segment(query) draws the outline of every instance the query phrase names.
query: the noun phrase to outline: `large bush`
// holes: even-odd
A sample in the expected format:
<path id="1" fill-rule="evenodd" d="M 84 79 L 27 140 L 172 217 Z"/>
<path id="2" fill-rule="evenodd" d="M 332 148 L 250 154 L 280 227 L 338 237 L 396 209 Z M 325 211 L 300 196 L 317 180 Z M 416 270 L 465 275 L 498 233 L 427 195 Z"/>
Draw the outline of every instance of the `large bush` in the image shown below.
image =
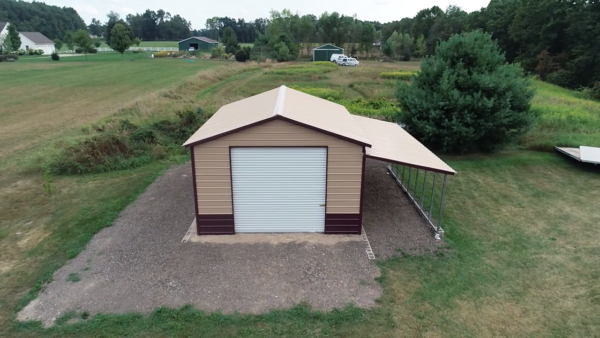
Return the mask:
<path id="1" fill-rule="evenodd" d="M 235 57 L 236 61 L 240 62 L 244 62 L 250 59 L 250 55 L 251 49 L 250 47 L 244 47 L 240 49 L 235 53 Z"/>
<path id="2" fill-rule="evenodd" d="M 519 136 L 529 128 L 533 120 L 533 114 L 529 109 L 534 92 L 529 87 L 529 79 L 525 77 L 519 65 L 506 63 L 504 55 L 489 34 L 477 31 L 452 36 L 449 40 L 438 45 L 434 56 L 424 59 L 419 73 L 410 84 L 399 82 L 396 91 L 396 96 L 402 107 L 401 119 L 407 126 L 410 133 L 429 146 L 447 152 L 491 151 Z"/>

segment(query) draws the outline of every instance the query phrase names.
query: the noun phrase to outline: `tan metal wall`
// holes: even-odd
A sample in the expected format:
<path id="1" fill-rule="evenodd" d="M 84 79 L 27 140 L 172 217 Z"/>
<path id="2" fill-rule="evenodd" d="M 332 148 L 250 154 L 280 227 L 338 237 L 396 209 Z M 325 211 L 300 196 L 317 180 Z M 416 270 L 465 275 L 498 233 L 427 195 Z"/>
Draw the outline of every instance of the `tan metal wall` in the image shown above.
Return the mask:
<path id="1" fill-rule="evenodd" d="M 300 126 L 280 120 L 275 120 L 225 136 L 209 142 L 194 146 L 196 180 L 197 184 L 198 212 L 202 215 L 221 214 L 232 214 L 232 205 L 229 151 L 229 146 L 328 146 L 327 191 L 327 199 L 326 214 L 360 214 L 360 194 L 363 157 L 362 146 Z"/>

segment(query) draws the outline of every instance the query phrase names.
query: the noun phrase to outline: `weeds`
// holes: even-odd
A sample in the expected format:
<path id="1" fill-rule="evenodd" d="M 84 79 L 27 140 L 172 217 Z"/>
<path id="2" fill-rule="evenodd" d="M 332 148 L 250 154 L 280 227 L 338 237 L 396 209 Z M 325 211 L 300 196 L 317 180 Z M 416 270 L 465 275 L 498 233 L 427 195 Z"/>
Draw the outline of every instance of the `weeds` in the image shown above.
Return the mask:
<path id="1" fill-rule="evenodd" d="M 384 79 L 395 79 L 405 81 L 410 81 L 414 75 L 415 76 L 418 72 L 400 71 L 396 71 L 398 72 L 384 72 L 380 73 L 380 77 Z"/>
<path id="2" fill-rule="evenodd" d="M 352 114 L 376 118 L 392 122 L 398 121 L 401 113 L 401 110 L 397 102 L 383 98 L 381 99 L 369 99 L 367 100 L 361 98 L 353 100 L 336 100 L 335 102 L 344 105 L 348 110 Z"/>
<path id="3" fill-rule="evenodd" d="M 329 88 L 309 87 L 302 87 L 297 85 L 293 85 L 289 87 L 291 88 L 303 92 L 307 94 L 332 101 L 339 100 L 341 96 L 340 92 Z"/>
<path id="4" fill-rule="evenodd" d="M 67 277 L 67 279 L 66 280 L 70 282 L 79 282 L 81 279 L 79 275 L 80 274 L 74 273 L 70 273 Z"/>
<path id="5" fill-rule="evenodd" d="M 47 195 L 51 195 L 54 191 L 54 187 L 52 185 L 53 180 L 52 179 L 49 169 L 45 166 L 41 168 L 43 169 L 44 182 L 42 186 L 44 190 Z"/>
<path id="6" fill-rule="evenodd" d="M 125 118 L 117 123 L 109 122 L 103 125 L 95 127 L 97 134 L 82 140 L 66 148 L 49 166 L 49 172 L 56 174 L 71 174 L 94 173 L 135 168 L 147 163 L 154 159 L 164 159 L 173 154 L 182 154 L 183 150 L 180 145 L 204 123 L 208 117 L 200 108 L 195 109 L 187 108 L 176 113 L 177 119 L 165 119 L 146 125 L 135 125 Z"/>
<path id="7" fill-rule="evenodd" d="M 324 62 L 313 62 L 305 64 L 296 64 L 273 69 L 272 69 L 266 73 L 277 75 L 300 75 L 317 74 L 321 74 L 331 72 L 336 70 L 339 68 L 336 64 L 329 62 Z"/>

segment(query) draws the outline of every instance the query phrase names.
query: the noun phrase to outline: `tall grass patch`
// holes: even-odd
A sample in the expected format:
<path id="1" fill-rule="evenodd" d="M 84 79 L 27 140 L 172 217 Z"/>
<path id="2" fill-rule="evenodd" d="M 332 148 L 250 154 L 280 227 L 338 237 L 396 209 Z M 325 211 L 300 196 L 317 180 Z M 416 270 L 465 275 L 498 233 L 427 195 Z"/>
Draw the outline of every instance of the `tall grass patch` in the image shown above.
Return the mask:
<path id="1" fill-rule="evenodd" d="M 366 99 L 368 100 L 360 98 L 352 100 L 338 100 L 334 102 L 344 105 L 348 110 L 352 114 L 374 118 L 392 122 L 398 121 L 401 113 L 401 109 L 396 101 L 388 100 L 384 98 L 380 99 Z"/>
<path id="2" fill-rule="evenodd" d="M 338 66 L 336 64 L 329 62 L 310 62 L 312 63 L 298 64 L 288 65 L 281 67 L 274 68 L 267 72 L 268 73 L 276 75 L 295 75 L 318 74 L 328 73 L 338 69 Z"/>
<path id="3" fill-rule="evenodd" d="M 340 100 L 341 95 L 340 91 L 329 88 L 319 87 L 306 87 L 295 85 L 290 86 L 290 88 L 303 92 L 307 94 L 315 96 L 323 99 L 327 99 L 331 101 Z"/>
<path id="4" fill-rule="evenodd" d="M 210 117 L 200 108 L 195 109 L 187 108 L 177 112 L 175 119 L 163 119 L 155 122 L 142 125 L 133 124 L 128 119 L 110 120 L 104 124 L 95 127 L 95 134 L 78 141 L 74 144 L 67 147 L 49 165 L 50 172 L 54 174 L 71 174 L 94 173 L 135 168 L 147 163 L 154 159 L 159 160 L 166 158 L 173 154 L 181 155 L 184 150 L 180 145 L 203 124 Z"/>
<path id="5" fill-rule="evenodd" d="M 367 81 L 353 82 L 349 84 L 349 88 L 355 91 L 364 97 L 369 98 L 378 99 L 382 99 L 382 98 L 394 100 L 395 98 L 394 93 L 396 86 L 396 81 L 388 80 L 379 80 L 377 81 Z"/>
<path id="6" fill-rule="evenodd" d="M 536 150 L 551 151 L 554 146 L 569 146 L 578 147 L 582 145 L 600 147 L 600 102 L 582 98 L 578 92 L 569 90 L 540 81 L 534 81 L 533 84 L 537 91 L 532 104 L 532 110 L 537 114 L 537 120 L 531 131 L 521 139 L 520 144 L 528 149 Z"/>
<path id="7" fill-rule="evenodd" d="M 417 72 L 405 71 L 397 71 L 395 72 L 384 72 L 380 73 L 380 77 L 384 79 L 394 79 L 398 80 L 407 81 L 411 80 L 413 76 L 417 75 Z"/>

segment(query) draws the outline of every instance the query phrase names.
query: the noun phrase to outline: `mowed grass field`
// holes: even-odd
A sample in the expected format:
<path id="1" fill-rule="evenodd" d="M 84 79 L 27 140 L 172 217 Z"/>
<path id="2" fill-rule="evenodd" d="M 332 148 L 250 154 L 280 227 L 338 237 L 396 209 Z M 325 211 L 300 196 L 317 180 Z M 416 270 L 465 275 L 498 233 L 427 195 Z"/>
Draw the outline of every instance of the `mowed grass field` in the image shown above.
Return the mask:
<path id="1" fill-rule="evenodd" d="M 182 76 L 154 86 L 140 83 L 151 79 L 133 71 L 120 90 L 127 91 L 134 83 L 146 88 L 136 96 L 122 94 L 120 103 L 107 94 L 120 76 L 119 60 L 109 59 L 83 65 L 81 60 L 55 64 L 33 61 L 18 63 L 24 78 L 16 85 L 0 81 L 0 86 L 26 96 L 31 82 L 38 82 L 39 99 L 13 101 L 10 112 L 3 107 L 0 115 L 31 109 L 29 120 L 37 123 L 43 136 L 35 146 L 20 146 L 23 137 L 38 138 L 34 132 L 2 141 L 4 146 L 13 150 L 2 153 L 3 173 L 0 183 L 0 248 L 3 252 L 0 279 L 0 329 L 8 335 L 26 337 L 55 336 L 242 336 L 431 337 L 552 336 L 591 337 L 600 336 L 600 242 L 595 235 L 600 223 L 600 168 L 572 161 L 552 151 L 553 145 L 600 145 L 600 103 L 582 99 L 579 94 L 534 80 L 537 93 L 532 107 L 540 117 L 531 131 L 517 143 L 498 153 L 461 156 L 441 156 L 459 173 L 449 179 L 443 224 L 450 250 L 431 256 L 409 256 L 378 262 L 383 274 L 380 281 L 385 290 L 377 308 L 368 311 L 351 307 L 328 313 L 313 312 L 301 305 L 292 309 L 257 315 L 207 314 L 189 307 L 157 310 L 151 314 L 97 315 L 74 324 L 65 323 L 72 316 L 83 317 L 79 312 L 69 314 L 54 327 L 45 330 L 39 323 L 19 323 L 14 320 L 15 312 L 36 296 L 58 266 L 77 254 L 97 231 L 111 224 L 116 215 L 168 167 L 188 160 L 186 155 L 173 156 L 132 169 L 96 174 L 45 177 L 40 168 L 68 143 L 97 135 L 112 118 L 126 118 L 140 124 L 173 115 L 176 110 L 184 106 L 201 107 L 210 114 L 222 105 L 284 84 L 346 104 L 350 112 L 382 118 L 390 118 L 389 107 L 381 102 L 393 102 L 395 82 L 381 78 L 380 72 L 419 69 L 419 63 L 392 63 L 362 62 L 360 67 L 318 67 L 308 63 L 271 65 L 215 63 L 187 65 L 179 60 L 148 60 L 147 71 L 156 73 L 181 72 Z M 64 106 L 63 112 L 46 116 L 41 108 L 35 115 L 33 107 L 55 99 L 55 82 L 78 90 L 58 77 L 86 78 L 77 84 L 94 87 L 95 103 L 105 108 L 80 118 L 81 111 Z M 114 79 L 96 87 L 93 83 L 112 71 Z M 1 121 L 7 131 L 20 122 L 16 118 Z M 50 75 L 45 78 L 32 70 L 36 67 Z M 142 62 L 124 61 L 140 68 Z M 70 97 L 64 93 L 62 100 L 67 104 Z M 92 70 L 98 77 L 85 76 Z"/>
<path id="2" fill-rule="evenodd" d="M 68 130 L 92 123 L 121 109 L 142 100 L 150 93 L 157 92 L 186 81 L 195 76 L 199 71 L 220 66 L 219 62 L 188 62 L 182 59 L 149 59 L 147 54 L 126 54 L 122 57 L 116 53 L 100 53 L 88 55 L 88 61 L 83 55 L 64 56 L 57 62 L 45 57 L 30 57 L 14 63 L 4 63 L 0 69 L 0 89 L 3 93 L 0 98 L 0 158 L 9 157 L 18 151 L 30 148 Z"/>
<path id="3" fill-rule="evenodd" d="M 141 41 L 139 47 L 178 47 L 178 41 Z M 103 39 L 101 42 L 100 48 L 107 48 L 109 47 Z M 252 47 L 254 43 L 240 43 L 240 46 L 245 47 L 247 46 Z M 60 51 L 64 51 L 68 50 L 68 47 L 63 45 Z M 133 49 L 137 46 L 132 46 Z"/>

